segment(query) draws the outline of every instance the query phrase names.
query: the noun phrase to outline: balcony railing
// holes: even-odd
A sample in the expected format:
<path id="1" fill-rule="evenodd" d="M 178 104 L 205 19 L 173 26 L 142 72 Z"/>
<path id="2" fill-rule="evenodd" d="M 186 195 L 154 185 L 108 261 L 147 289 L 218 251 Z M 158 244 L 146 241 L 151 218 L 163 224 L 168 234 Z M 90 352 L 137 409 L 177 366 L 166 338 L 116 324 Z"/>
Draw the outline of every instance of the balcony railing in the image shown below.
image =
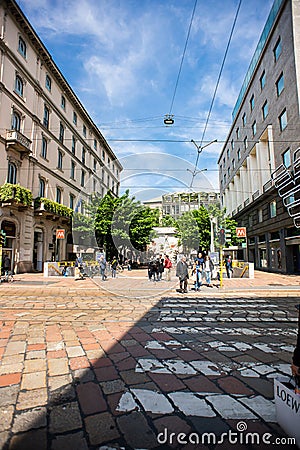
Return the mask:
<path id="1" fill-rule="evenodd" d="M 266 183 L 264 184 L 263 188 L 263 192 L 265 193 L 269 190 L 274 186 L 274 181 L 275 180 L 271 179 Z"/>
<path id="2" fill-rule="evenodd" d="M 257 199 L 260 195 L 260 193 L 258 189 L 257 192 L 256 190 L 252 196 L 253 201 Z"/>
<path id="3" fill-rule="evenodd" d="M 0 200 L 3 206 L 5 206 L 5 203 L 11 205 L 12 203 L 18 205 L 28 207 L 32 206 L 33 197 L 31 191 L 17 184 L 6 183 L 0 187 Z"/>
<path id="4" fill-rule="evenodd" d="M 237 212 L 239 212 L 243 209 L 243 205 L 242 204 L 237 207 Z"/>
<path id="5" fill-rule="evenodd" d="M 73 210 L 64 205 L 61 204 L 53 201 L 47 198 L 39 197 L 37 198 L 36 198 L 34 202 L 34 206 L 36 211 L 42 214 L 43 212 L 47 213 L 51 213 L 55 216 L 67 217 L 67 218 L 71 219 L 73 215 Z"/>
<path id="6" fill-rule="evenodd" d="M 25 136 L 23 134 L 16 130 L 7 130 L 6 135 L 6 142 L 7 148 L 12 148 L 22 153 L 30 153 L 30 148 L 32 141 Z"/>
<path id="7" fill-rule="evenodd" d="M 244 202 L 244 207 L 245 207 L 250 203 L 250 199 L 248 197 Z"/>

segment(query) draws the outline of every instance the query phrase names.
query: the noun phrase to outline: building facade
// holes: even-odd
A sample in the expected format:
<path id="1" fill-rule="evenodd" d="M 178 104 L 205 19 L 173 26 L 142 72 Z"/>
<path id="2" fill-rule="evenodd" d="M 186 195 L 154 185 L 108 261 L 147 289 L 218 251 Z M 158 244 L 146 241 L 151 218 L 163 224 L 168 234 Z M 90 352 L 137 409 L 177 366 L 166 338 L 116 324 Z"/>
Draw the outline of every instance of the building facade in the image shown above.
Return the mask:
<path id="1" fill-rule="evenodd" d="M 6 234 L 6 243 L 3 251 L 10 256 L 13 268 L 18 272 L 33 270 L 42 271 L 44 261 L 66 260 L 79 248 L 74 248 L 72 229 L 72 216 L 74 211 L 84 214 L 84 202 L 88 202 L 91 194 L 98 193 L 102 196 L 109 190 L 118 195 L 120 174 L 122 167 L 116 156 L 64 77 L 34 30 L 14 0 L 2 0 L 0 4 L 0 153 L 1 166 L 0 177 L 0 227 Z M 82 243 L 81 248 L 85 247 L 89 243 Z"/>
<path id="2" fill-rule="evenodd" d="M 300 188 L 299 177 L 300 166 L 299 161 L 300 132 L 299 111 L 300 72 L 300 2 L 296 0 L 275 0 L 249 67 L 233 112 L 233 122 L 218 161 L 219 167 L 221 203 L 226 209 L 228 214 L 238 221 L 238 225 L 247 227 L 247 248 L 244 257 L 255 264 L 255 268 L 270 271 L 286 273 L 300 273 L 300 231 L 298 219 L 300 215 L 299 192 Z"/>

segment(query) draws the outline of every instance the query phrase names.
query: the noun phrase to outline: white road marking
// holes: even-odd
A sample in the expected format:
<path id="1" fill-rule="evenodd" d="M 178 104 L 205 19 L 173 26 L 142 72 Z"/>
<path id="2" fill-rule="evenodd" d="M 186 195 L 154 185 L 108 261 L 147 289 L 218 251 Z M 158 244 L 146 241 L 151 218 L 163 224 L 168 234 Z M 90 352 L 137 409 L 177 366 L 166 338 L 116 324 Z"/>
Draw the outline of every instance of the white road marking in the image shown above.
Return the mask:
<path id="1" fill-rule="evenodd" d="M 187 416 L 210 417 L 215 417 L 216 415 L 212 408 L 208 405 L 204 399 L 201 399 L 191 392 L 176 392 L 168 394 L 168 395 L 179 410 L 183 412 Z"/>

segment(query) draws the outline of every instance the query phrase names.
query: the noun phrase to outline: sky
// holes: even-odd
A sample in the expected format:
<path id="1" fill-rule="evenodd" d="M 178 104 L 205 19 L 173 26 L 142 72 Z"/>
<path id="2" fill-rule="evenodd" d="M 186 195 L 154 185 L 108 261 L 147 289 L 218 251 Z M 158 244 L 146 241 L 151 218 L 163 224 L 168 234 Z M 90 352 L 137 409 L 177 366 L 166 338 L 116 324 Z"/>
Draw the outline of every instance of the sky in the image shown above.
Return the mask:
<path id="1" fill-rule="evenodd" d="M 244 78 L 273 2 L 269 0 L 242 0 L 213 104 L 212 100 L 240 0 L 131 0 L 17 0 L 19 5 L 51 55 L 53 59 L 124 167 L 121 177 L 121 192 L 128 188 L 131 195 L 140 200 L 148 200 L 170 192 L 219 190 L 219 184 L 217 160 L 232 123 L 232 112 Z M 164 125 L 164 117 L 172 113 L 174 125 Z M 204 149 L 197 154 L 201 144 Z"/>

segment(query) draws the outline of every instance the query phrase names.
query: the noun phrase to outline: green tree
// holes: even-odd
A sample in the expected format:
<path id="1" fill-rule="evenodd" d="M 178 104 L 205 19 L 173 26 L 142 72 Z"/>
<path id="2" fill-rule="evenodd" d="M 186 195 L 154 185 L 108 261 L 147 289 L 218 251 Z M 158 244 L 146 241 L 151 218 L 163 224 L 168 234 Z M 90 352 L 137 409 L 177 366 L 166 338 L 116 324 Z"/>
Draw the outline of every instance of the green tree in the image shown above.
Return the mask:
<path id="1" fill-rule="evenodd" d="M 182 244 L 184 253 L 189 253 L 193 249 L 197 250 L 200 248 L 204 250 L 209 248 L 210 238 L 210 225 L 209 216 L 207 211 L 205 207 L 201 206 L 199 209 L 186 212 L 181 216 L 177 220 L 177 235 L 179 238 L 181 244 Z"/>
<path id="2" fill-rule="evenodd" d="M 177 226 L 177 222 L 176 221 L 172 216 L 168 214 L 168 215 L 163 216 L 161 220 L 161 226 L 164 227 L 175 227 Z"/>

